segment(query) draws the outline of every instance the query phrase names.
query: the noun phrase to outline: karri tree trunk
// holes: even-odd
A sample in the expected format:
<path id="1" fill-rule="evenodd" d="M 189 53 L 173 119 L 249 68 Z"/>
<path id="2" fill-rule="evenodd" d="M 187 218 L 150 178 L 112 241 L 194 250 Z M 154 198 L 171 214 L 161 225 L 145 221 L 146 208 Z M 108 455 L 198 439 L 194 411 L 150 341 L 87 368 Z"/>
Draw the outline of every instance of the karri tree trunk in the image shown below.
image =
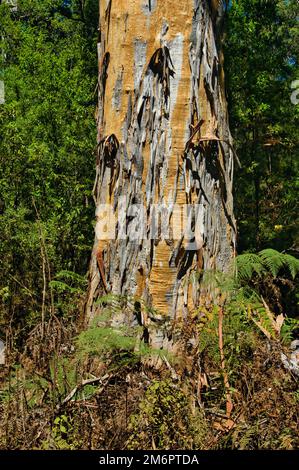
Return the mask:
<path id="1" fill-rule="evenodd" d="M 90 268 L 90 281 L 86 312 L 88 319 L 93 319 L 99 308 L 98 300 L 105 292 L 135 299 L 141 323 L 149 326 L 151 344 L 157 347 L 165 345 L 166 338 L 164 326 L 174 319 L 185 318 L 199 305 L 212 302 L 211 293 L 201 283 L 201 273 L 205 270 L 225 271 L 234 255 L 236 232 L 233 210 L 232 188 L 234 152 L 232 147 L 224 89 L 223 64 L 220 47 L 220 26 L 224 8 L 222 2 L 203 0 L 186 0 L 182 2 L 171 0 L 100 0 L 100 7 L 98 134 L 98 152 L 97 171 L 94 192 L 97 208 L 97 230 Z M 150 324 L 161 327 L 151 329 Z M 144 310 L 143 305 L 153 307 Z"/>

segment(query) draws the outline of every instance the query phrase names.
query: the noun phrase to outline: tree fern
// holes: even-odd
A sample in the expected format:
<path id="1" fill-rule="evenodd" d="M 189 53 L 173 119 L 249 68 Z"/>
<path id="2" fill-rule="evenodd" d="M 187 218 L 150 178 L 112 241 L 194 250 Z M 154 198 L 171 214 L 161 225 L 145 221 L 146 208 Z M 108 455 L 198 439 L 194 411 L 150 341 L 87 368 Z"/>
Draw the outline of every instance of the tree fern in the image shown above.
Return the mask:
<path id="1" fill-rule="evenodd" d="M 269 271 L 273 277 L 277 277 L 281 269 L 286 268 L 288 269 L 292 277 L 295 278 L 299 271 L 299 260 L 288 254 L 284 254 L 272 249 L 265 249 L 258 253 L 260 254 L 247 253 L 237 256 L 235 263 L 235 270 L 237 279 L 241 282 L 249 281 L 254 275 L 258 275 L 260 277 Z"/>
<path id="2" fill-rule="evenodd" d="M 284 266 L 284 258 L 283 260 L 284 255 L 273 249 L 265 249 L 260 252 L 259 255 L 265 267 L 270 271 L 274 278 L 275 277 L 276 277 L 278 273 Z"/>
<path id="3" fill-rule="evenodd" d="M 294 280 L 299 271 L 299 260 L 293 256 L 292 256 L 288 254 L 284 254 L 284 263 L 285 265 L 289 270 Z"/>
<path id="4" fill-rule="evenodd" d="M 298 321 L 291 321 L 282 315 L 276 316 L 272 313 L 264 300 L 249 282 L 252 279 L 257 276 L 261 278 L 270 273 L 274 278 L 278 276 L 282 269 L 288 269 L 294 280 L 299 271 L 299 260 L 288 254 L 280 253 L 273 249 L 265 249 L 257 254 L 247 253 L 238 256 L 235 261 L 234 277 L 238 288 L 232 291 L 227 307 L 229 311 L 239 311 L 239 315 L 244 315 L 244 318 L 248 317 L 269 339 L 276 339 L 280 338 L 285 342 L 291 339 L 293 331 L 298 325 Z"/>
<path id="5" fill-rule="evenodd" d="M 260 252 L 259 255 L 264 265 L 271 273 L 276 278 L 281 269 L 285 267 L 289 270 L 294 279 L 299 271 L 299 260 L 292 256 L 288 254 L 279 253 L 279 252 L 273 249 L 265 249 Z"/>
<path id="6" fill-rule="evenodd" d="M 251 253 L 247 253 L 237 256 L 235 262 L 237 279 L 241 281 L 248 281 L 252 278 L 254 274 L 260 275 L 265 272 L 265 267 L 259 255 Z"/>

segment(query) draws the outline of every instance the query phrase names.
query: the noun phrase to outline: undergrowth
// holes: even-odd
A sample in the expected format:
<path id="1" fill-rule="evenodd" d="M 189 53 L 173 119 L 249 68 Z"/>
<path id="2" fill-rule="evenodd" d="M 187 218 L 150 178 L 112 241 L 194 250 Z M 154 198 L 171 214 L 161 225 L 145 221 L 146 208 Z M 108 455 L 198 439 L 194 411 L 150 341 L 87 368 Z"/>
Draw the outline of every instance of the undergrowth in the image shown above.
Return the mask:
<path id="1" fill-rule="evenodd" d="M 271 298 L 264 295 L 263 282 L 275 282 L 278 277 L 290 276 L 295 284 L 298 265 L 292 257 L 265 250 L 257 255 L 243 255 L 237 259 L 231 274 L 205 273 L 201 281 L 212 287 L 218 300 L 214 305 L 201 306 L 182 322 L 177 322 L 173 327 L 179 340 L 172 351 L 154 350 L 149 343 L 144 342 L 144 327 L 125 313 L 132 300 L 107 296 L 101 299 L 101 315 L 95 318 L 86 329 L 80 331 L 72 326 L 71 335 L 65 326 L 54 319 L 45 326 L 46 337 L 41 341 L 41 329 L 36 327 L 29 337 L 23 353 L 12 357 L 20 359 L 1 371 L 0 410 L 2 425 L 0 432 L 0 447 L 12 449 L 152 449 L 298 449 L 298 376 L 283 367 L 281 353 L 288 354 L 290 343 L 297 336 L 299 320 L 286 312 L 276 313 L 272 309 Z"/>

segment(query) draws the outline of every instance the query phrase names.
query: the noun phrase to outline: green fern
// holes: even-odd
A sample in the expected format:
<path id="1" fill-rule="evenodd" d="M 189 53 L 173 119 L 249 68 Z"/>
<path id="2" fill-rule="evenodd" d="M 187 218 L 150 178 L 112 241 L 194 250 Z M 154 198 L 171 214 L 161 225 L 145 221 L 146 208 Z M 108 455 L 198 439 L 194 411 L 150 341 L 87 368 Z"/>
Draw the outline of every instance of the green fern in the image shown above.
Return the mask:
<path id="1" fill-rule="evenodd" d="M 290 344 L 293 338 L 293 332 L 299 328 L 299 320 L 294 318 L 288 318 L 288 316 L 285 320 L 281 330 L 281 340 L 283 344 L 288 345 Z"/>
<path id="2" fill-rule="evenodd" d="M 270 272 L 275 278 L 283 268 L 287 268 L 294 279 L 299 271 L 299 260 L 288 254 L 281 253 L 273 249 L 265 249 L 257 254 L 247 253 L 237 256 L 235 263 L 235 270 L 237 279 L 241 282 L 247 282 L 255 275 L 260 277 L 268 272 Z"/>
<path id="3" fill-rule="evenodd" d="M 58 281 L 50 281 L 49 286 L 56 292 L 60 294 L 67 293 L 75 294 L 81 292 L 81 289 L 73 287 L 72 287 L 64 282 Z"/>
<path id="4" fill-rule="evenodd" d="M 265 249 L 260 252 L 259 255 L 264 265 L 271 273 L 275 278 L 281 269 L 286 268 L 289 270 L 293 278 L 295 278 L 299 271 L 299 260 L 292 256 L 288 254 L 279 253 L 279 252 L 273 249 Z"/>
<path id="5" fill-rule="evenodd" d="M 256 254 L 250 253 L 246 253 L 238 256 L 235 261 L 236 267 L 236 274 L 237 278 L 241 281 L 247 281 L 252 278 L 254 274 L 261 276 L 265 271 L 265 267 L 260 256 Z"/>
<path id="6" fill-rule="evenodd" d="M 68 293 L 74 294 L 83 292 L 86 286 L 87 281 L 85 277 L 71 271 L 63 270 L 57 273 L 54 280 L 50 281 L 49 285 L 52 289 L 58 293 Z"/>
<path id="7" fill-rule="evenodd" d="M 86 277 L 72 271 L 65 270 L 61 270 L 63 271 L 58 272 L 55 277 L 58 280 L 63 280 L 78 284 L 79 285 L 83 287 L 86 286 L 87 282 L 87 281 Z"/>
<path id="8" fill-rule="evenodd" d="M 265 249 L 260 252 L 259 255 L 265 267 L 270 271 L 274 278 L 277 276 L 279 271 L 284 267 L 284 255 L 273 249 Z"/>
<path id="9" fill-rule="evenodd" d="M 284 263 L 285 265 L 289 270 L 293 278 L 294 280 L 295 278 L 299 272 L 299 260 L 293 256 L 292 256 L 288 254 L 284 254 Z"/>
<path id="10" fill-rule="evenodd" d="M 256 321 L 258 326 L 259 325 L 260 325 L 260 329 L 264 332 L 264 334 L 268 333 L 269 337 L 276 338 L 276 332 L 273 326 L 272 320 L 268 317 L 267 311 L 264 305 L 257 303 L 256 305 L 252 306 L 253 316 L 252 314 L 252 319 Z"/>
<path id="11" fill-rule="evenodd" d="M 94 355 L 98 356 L 105 352 L 113 352 L 118 350 L 129 351 L 133 351 L 136 344 L 136 336 L 128 328 L 122 327 L 117 330 L 108 326 L 106 327 L 93 327 L 81 333 L 78 338 L 77 343 L 79 351 L 83 356 Z"/>

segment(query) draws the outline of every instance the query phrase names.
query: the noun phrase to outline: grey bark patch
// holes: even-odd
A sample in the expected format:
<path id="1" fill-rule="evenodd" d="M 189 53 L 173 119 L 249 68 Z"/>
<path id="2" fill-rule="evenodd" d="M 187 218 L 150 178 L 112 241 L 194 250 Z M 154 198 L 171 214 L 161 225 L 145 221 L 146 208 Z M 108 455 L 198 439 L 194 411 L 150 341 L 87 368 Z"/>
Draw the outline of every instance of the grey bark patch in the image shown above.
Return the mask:
<path id="1" fill-rule="evenodd" d="M 193 47 L 195 47 L 197 42 L 197 30 L 199 22 L 200 16 L 200 1 L 198 0 L 194 0 L 194 13 L 192 23 L 192 29 L 190 37 L 190 41 L 191 41 Z"/>
<path id="2" fill-rule="evenodd" d="M 136 92 L 139 88 L 143 70 L 146 63 L 146 52 L 147 46 L 146 42 L 143 41 L 139 39 L 135 39 L 134 44 L 134 87 Z"/>
<path id="3" fill-rule="evenodd" d="M 120 110 L 121 104 L 122 93 L 123 77 L 123 71 L 122 69 L 118 75 L 114 88 L 114 90 L 112 100 L 112 105 L 114 109 L 118 112 Z"/>
<path id="4" fill-rule="evenodd" d="M 169 27 L 169 25 L 167 21 L 165 20 L 164 20 L 161 30 L 161 35 L 162 37 L 166 35 L 168 31 Z"/>
<path id="5" fill-rule="evenodd" d="M 144 0 L 142 5 L 141 7 L 143 12 L 146 16 L 150 16 L 155 8 L 157 3 L 157 0 Z"/>
<path id="6" fill-rule="evenodd" d="M 3 341 L 1 339 L 0 342 L 0 365 L 4 365 L 5 363 L 5 345 Z"/>
<path id="7" fill-rule="evenodd" d="M 179 84 L 181 79 L 181 75 L 183 59 L 183 55 L 184 37 L 180 32 L 172 41 L 168 43 L 168 45 L 174 70 L 174 75 L 170 81 L 170 120 L 176 103 L 178 92 Z"/>

